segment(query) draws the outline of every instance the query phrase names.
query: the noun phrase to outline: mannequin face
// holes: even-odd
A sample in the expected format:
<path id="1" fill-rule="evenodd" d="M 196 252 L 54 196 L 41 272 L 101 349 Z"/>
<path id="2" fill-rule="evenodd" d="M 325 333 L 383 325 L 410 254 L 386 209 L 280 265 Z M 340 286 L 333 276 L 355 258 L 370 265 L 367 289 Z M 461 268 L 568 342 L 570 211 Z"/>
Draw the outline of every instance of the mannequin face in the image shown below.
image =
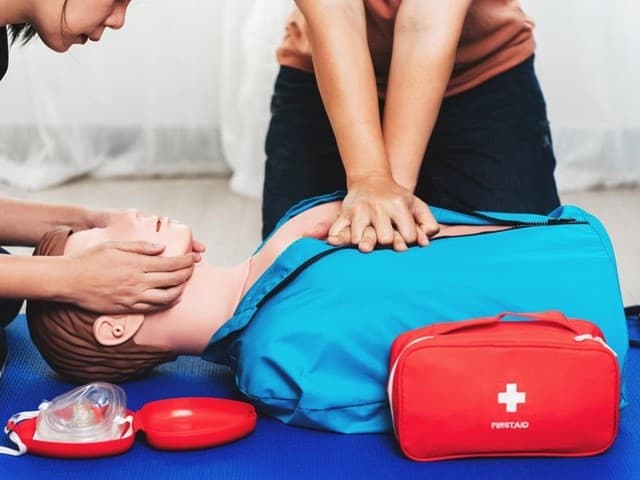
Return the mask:
<path id="1" fill-rule="evenodd" d="M 100 244 L 110 241 L 137 241 L 141 240 L 164 245 L 163 256 L 176 256 L 186 254 L 192 250 L 192 232 L 189 227 L 166 217 L 142 217 L 135 209 L 121 213 L 107 228 L 95 228 L 74 233 L 67 239 L 64 250 L 64 255 L 79 255 Z M 166 318 L 171 321 L 175 321 L 178 311 L 175 306 L 165 311 L 145 315 L 141 314 L 102 315 L 96 318 L 93 327 L 94 337 L 99 344 L 110 346 L 115 346 L 123 343 L 136 335 L 146 321 L 162 318 Z M 138 344 L 168 347 L 159 337 L 152 335 Z M 181 302 L 185 301 L 188 305 L 197 304 L 185 288 Z M 188 279 L 187 284 L 191 284 L 192 279 Z"/>
<path id="2" fill-rule="evenodd" d="M 119 29 L 124 25 L 126 11 L 130 0 L 65 0 L 33 0 L 32 7 L 32 16 L 30 22 L 46 45 L 56 51 L 61 52 L 68 50 L 72 44 L 84 44 L 87 40 L 98 41 L 106 28 Z"/>
<path id="3" fill-rule="evenodd" d="M 102 243 L 109 241 L 136 241 L 141 240 L 164 245 L 166 246 L 162 256 L 177 256 L 185 254 L 192 250 L 192 232 L 190 228 L 178 222 L 171 220 L 166 217 L 143 217 L 137 211 L 131 210 L 120 215 L 112 224 L 105 228 L 95 228 L 74 233 L 67 240 L 64 251 L 64 255 L 78 255 Z"/>

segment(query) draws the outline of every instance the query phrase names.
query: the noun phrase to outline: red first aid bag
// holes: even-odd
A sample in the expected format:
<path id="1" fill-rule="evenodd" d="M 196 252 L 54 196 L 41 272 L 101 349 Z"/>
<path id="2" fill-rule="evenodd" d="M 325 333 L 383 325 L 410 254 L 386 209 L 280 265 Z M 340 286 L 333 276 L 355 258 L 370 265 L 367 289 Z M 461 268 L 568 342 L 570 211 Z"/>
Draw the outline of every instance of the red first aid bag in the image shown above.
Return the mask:
<path id="1" fill-rule="evenodd" d="M 407 332 L 397 337 L 392 346 L 388 392 L 395 433 L 403 452 L 412 460 L 425 461 L 464 457 L 493 456 L 585 456 L 604 452 L 613 442 L 617 433 L 620 380 L 618 363 L 614 351 L 605 343 L 598 327 L 588 321 L 568 319 L 559 311 L 533 314 L 504 313 L 496 317 L 438 324 Z M 514 321 L 504 321 L 505 316 L 527 318 Z"/>

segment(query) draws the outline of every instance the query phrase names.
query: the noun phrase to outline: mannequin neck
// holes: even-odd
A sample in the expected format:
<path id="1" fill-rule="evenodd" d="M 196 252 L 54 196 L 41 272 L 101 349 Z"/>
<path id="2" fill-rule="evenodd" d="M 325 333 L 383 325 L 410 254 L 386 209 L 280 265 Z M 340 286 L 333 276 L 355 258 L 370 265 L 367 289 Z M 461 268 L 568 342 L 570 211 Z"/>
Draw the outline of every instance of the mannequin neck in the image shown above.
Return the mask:
<path id="1" fill-rule="evenodd" d="M 233 314 L 244 292 L 250 288 L 288 246 L 307 232 L 317 230 L 321 222 L 329 226 L 340 210 L 341 202 L 335 201 L 313 207 L 289 220 L 277 230 L 254 256 L 233 267 L 222 268 L 203 263 L 197 265 L 192 276 L 184 290 L 181 301 L 169 310 L 146 316 L 139 330 L 134 337 L 136 343 L 145 345 L 166 346 L 177 354 L 201 355 L 212 336 Z M 318 237 L 326 236 L 326 233 L 317 233 Z"/>
<path id="2" fill-rule="evenodd" d="M 200 355 L 204 350 L 213 334 L 232 316 L 238 305 L 249 273 L 250 258 L 240 264 L 230 267 L 219 267 L 203 262 L 195 266 L 194 271 L 184 290 L 179 303 L 165 311 L 146 315 L 143 323 L 134 338 L 137 344 L 167 347 L 177 354 Z"/>

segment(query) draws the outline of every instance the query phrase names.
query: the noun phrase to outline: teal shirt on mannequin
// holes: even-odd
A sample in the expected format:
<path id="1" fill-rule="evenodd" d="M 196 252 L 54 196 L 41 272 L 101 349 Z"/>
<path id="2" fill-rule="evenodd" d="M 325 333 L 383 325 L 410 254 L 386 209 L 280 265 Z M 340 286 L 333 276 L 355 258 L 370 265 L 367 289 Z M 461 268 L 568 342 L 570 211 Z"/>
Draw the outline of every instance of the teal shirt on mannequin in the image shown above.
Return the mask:
<path id="1" fill-rule="evenodd" d="M 229 364 L 234 370 L 237 387 L 263 412 L 294 425 L 352 433 L 388 431 L 392 428 L 386 394 L 389 350 L 395 337 L 408 330 L 434 323 L 492 316 L 504 311 L 528 312 L 560 310 L 570 317 L 590 320 L 599 326 L 623 366 L 628 340 L 612 247 L 600 222 L 576 207 L 560 207 L 547 217 L 538 215 L 495 214 L 511 221 L 531 224 L 497 232 L 437 239 L 427 247 L 413 247 L 401 254 L 384 248 L 365 255 L 355 249 L 335 247 L 313 238 L 303 238 L 290 245 L 247 292 L 232 317 L 216 333 L 202 356 L 209 361 Z M 493 224 L 483 218 L 432 208 L 438 222 L 448 224 Z M 335 200 L 336 196 L 314 198 L 292 209 L 283 221 L 320 202 Z"/>

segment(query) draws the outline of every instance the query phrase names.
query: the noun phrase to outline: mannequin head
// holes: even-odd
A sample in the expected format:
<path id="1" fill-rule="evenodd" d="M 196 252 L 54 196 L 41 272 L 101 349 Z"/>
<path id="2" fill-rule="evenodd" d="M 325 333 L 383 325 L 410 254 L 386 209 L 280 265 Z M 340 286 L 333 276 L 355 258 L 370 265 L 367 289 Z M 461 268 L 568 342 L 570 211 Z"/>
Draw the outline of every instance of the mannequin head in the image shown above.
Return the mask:
<path id="1" fill-rule="evenodd" d="M 71 233 L 65 241 L 61 255 L 76 256 L 102 243 L 110 241 L 122 241 L 139 240 L 166 245 L 166 247 L 161 256 L 177 256 L 190 252 L 192 247 L 192 232 L 189 227 L 166 217 L 150 216 L 142 216 L 137 210 L 131 209 L 118 214 L 107 228 L 95 228 Z"/>
<path id="2" fill-rule="evenodd" d="M 29 301 L 27 309 L 27 321 L 32 340 L 50 366 L 61 375 L 73 381 L 81 382 L 98 380 L 116 382 L 145 375 L 156 365 L 176 358 L 175 350 L 166 345 L 152 345 L 135 341 L 143 324 L 156 318 L 173 321 L 180 311 L 172 312 L 176 307 L 164 312 L 149 314 L 100 315 L 68 304 L 39 301 Z M 179 255 L 191 250 L 192 238 L 191 230 L 187 227 L 164 218 L 140 216 L 132 210 L 107 228 L 90 230 L 74 233 L 67 227 L 60 227 L 44 235 L 33 254 L 46 256 L 77 255 L 102 242 L 112 240 L 144 240 L 167 245 L 163 255 Z"/>
<path id="3" fill-rule="evenodd" d="M 25 18 L 28 22 L 15 25 L 11 28 L 14 38 L 21 37 L 22 41 L 27 41 L 37 33 L 46 45 L 56 51 L 61 52 L 68 50 L 72 44 L 83 44 L 89 39 L 93 41 L 99 41 L 106 28 L 118 29 L 123 26 L 126 12 L 130 0 L 8 0 L 9 7 L 15 4 L 20 11 L 20 18 Z"/>

